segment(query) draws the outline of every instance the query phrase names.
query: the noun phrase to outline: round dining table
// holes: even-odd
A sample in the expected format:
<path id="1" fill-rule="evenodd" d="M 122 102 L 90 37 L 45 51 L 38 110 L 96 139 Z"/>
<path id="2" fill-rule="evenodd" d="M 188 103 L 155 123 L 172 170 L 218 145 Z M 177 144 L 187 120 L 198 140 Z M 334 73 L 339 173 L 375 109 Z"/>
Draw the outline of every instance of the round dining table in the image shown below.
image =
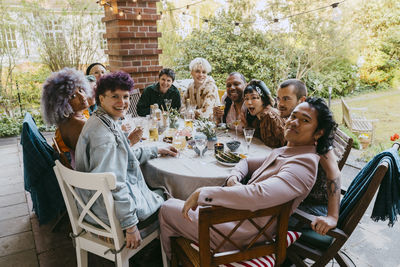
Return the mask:
<path id="1" fill-rule="evenodd" d="M 198 188 L 206 186 L 222 186 L 232 170 L 233 166 L 227 166 L 223 165 L 217 161 L 214 155 L 213 143 L 204 154 L 202 159 L 193 149 L 187 147 L 179 153 L 179 157 L 174 157 L 168 156 L 151 159 L 141 166 L 146 182 L 152 189 L 161 188 L 166 191 L 168 196 L 184 200 L 193 192 Z M 266 158 L 270 153 L 271 149 L 263 144 L 261 140 L 253 137 L 249 153 L 245 153 L 247 157 L 259 157 Z M 224 143 L 225 151 L 229 151 L 226 145 L 227 142 L 235 139 L 235 135 L 234 131 L 217 132 L 217 142 Z M 236 139 L 242 143 L 236 151 L 243 154 L 248 150 L 243 136 L 239 135 Z M 161 146 L 169 145 L 162 142 L 155 142 L 143 141 L 136 146 L 148 146 L 152 145 Z"/>

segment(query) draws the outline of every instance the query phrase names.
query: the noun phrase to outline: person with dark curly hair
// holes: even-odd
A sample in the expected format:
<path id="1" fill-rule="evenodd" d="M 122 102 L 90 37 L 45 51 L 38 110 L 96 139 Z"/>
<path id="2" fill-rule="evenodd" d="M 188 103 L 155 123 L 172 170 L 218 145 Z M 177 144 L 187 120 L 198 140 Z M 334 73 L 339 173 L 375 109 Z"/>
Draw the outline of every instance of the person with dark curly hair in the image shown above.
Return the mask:
<path id="1" fill-rule="evenodd" d="M 264 158 L 251 158 L 243 159 L 236 165 L 227 179 L 225 187 L 213 186 L 199 188 L 185 201 L 171 198 L 165 202 L 161 208 L 159 215 L 162 245 L 168 257 L 171 257 L 170 236 L 183 236 L 196 242 L 199 238 L 198 233 L 199 205 L 205 205 L 222 206 L 227 208 L 247 210 L 253 211 L 282 204 L 294 200 L 290 211 L 294 211 L 311 190 L 316 178 L 318 162 L 320 157 L 318 153 L 324 153 L 332 144 L 332 138 L 336 124 L 329 109 L 322 99 L 309 99 L 308 101 L 297 106 L 285 124 L 284 133 L 287 142 L 286 146 L 274 149 Z M 242 224 L 230 239 L 240 246 L 247 245 L 258 232 L 256 228 L 250 222 Z M 215 226 L 221 233 L 228 233 L 237 225 L 233 223 L 223 223 Z M 212 235 L 210 245 L 221 243 L 224 238 L 219 235 Z M 236 247 L 227 241 L 218 251 L 235 249 Z M 273 223 L 266 229 L 269 236 L 273 236 L 277 230 Z M 268 225 L 271 215 L 259 220 L 259 225 Z M 262 235 L 258 241 L 262 242 L 266 238 Z"/>
<path id="2" fill-rule="evenodd" d="M 244 103 L 247 108 L 246 117 L 243 123 L 245 126 L 255 128 L 254 136 L 262 140 L 264 144 L 272 148 L 280 147 L 285 145 L 284 132 L 283 134 L 284 125 L 284 121 L 280 116 L 278 110 L 273 107 L 275 102 L 271 95 L 270 91 L 263 81 L 257 80 L 251 80 L 244 90 Z"/>
<path id="3" fill-rule="evenodd" d="M 323 235 L 332 228 L 336 227 L 339 214 L 340 193 L 341 185 L 341 173 L 338 166 L 338 160 L 331 146 L 325 153 L 321 154 L 321 158 L 319 164 L 316 183 L 307 198 L 303 201 L 299 207 L 299 209 L 316 216 L 311 225 L 312 229 L 318 233 Z M 277 91 L 277 99 L 279 111 L 284 119 L 288 118 L 296 106 L 300 103 L 304 102 L 307 96 L 307 89 L 305 85 L 302 81 L 295 79 L 290 79 L 281 83 Z"/>
<path id="4" fill-rule="evenodd" d="M 55 125 L 58 127 L 55 134 L 55 138 L 62 152 L 70 154 L 71 165 L 74 166 L 74 152 L 78 138 L 85 123 L 88 117 L 84 116 L 84 112 L 89 107 L 88 98 L 92 96 L 92 91 L 88 81 L 82 73 L 72 68 L 65 68 L 62 70 L 51 74 L 43 84 L 43 88 L 41 102 L 41 106 L 43 117 L 46 123 L 50 125 Z"/>
<path id="5" fill-rule="evenodd" d="M 99 63 L 93 63 L 87 67 L 86 71 L 86 75 L 91 75 L 95 76 L 95 77 L 97 81 L 103 76 L 107 73 L 106 67 L 103 64 Z"/>
<path id="6" fill-rule="evenodd" d="M 133 89 L 134 83 L 130 75 L 124 72 L 108 73 L 99 79 L 96 94 L 96 100 L 98 108 L 85 124 L 78 141 L 76 151 L 76 170 L 95 173 L 104 172 L 113 172 L 116 177 L 116 189 L 112 191 L 115 206 L 116 216 L 120 223 L 122 229 L 126 231 L 126 247 L 134 249 L 140 245 L 141 239 L 139 230 L 142 222 L 156 216 L 150 216 L 156 213 L 164 200 L 162 196 L 150 190 L 145 183 L 140 164 L 145 163 L 148 159 L 155 158 L 158 154 L 176 156 L 177 152 L 174 147 L 141 147 L 137 148 L 131 147 L 126 137 L 118 124 L 118 120 L 125 116 L 129 107 L 129 94 Z M 103 202 L 98 200 L 92 207 L 92 211 L 105 223 L 109 224 Z M 94 191 L 80 189 L 79 193 L 84 201 L 90 201 Z M 87 222 L 97 224 L 91 218 L 87 218 Z"/>

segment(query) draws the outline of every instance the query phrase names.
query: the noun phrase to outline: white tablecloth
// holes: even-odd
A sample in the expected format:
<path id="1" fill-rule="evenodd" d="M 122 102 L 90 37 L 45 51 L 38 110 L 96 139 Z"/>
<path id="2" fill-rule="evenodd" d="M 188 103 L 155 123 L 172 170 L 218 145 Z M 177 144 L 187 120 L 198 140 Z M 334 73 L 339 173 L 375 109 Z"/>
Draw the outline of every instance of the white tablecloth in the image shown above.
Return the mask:
<path id="1" fill-rule="evenodd" d="M 142 170 L 147 184 L 152 188 L 164 188 L 172 197 L 184 200 L 199 187 L 222 185 L 230 173 L 232 167 L 224 166 L 217 162 L 214 156 L 214 149 L 206 151 L 202 159 L 197 155 L 193 149 L 186 148 L 181 154 L 179 158 L 169 157 L 160 157 L 155 159 L 149 160 L 146 164 L 142 165 Z M 253 138 L 248 157 L 265 157 L 270 153 L 271 149 L 263 144 L 259 139 Z M 225 144 L 225 151 L 229 151 L 226 145 L 227 141 L 233 140 L 235 135 L 233 131 L 228 133 L 218 133 L 217 137 L 218 141 Z M 146 141 L 138 144 L 147 146 L 150 145 L 165 146 L 169 144 L 159 142 L 150 142 Z M 239 141 L 241 141 L 241 145 L 238 150 L 239 153 L 246 151 L 246 145 L 243 136 L 239 136 Z"/>

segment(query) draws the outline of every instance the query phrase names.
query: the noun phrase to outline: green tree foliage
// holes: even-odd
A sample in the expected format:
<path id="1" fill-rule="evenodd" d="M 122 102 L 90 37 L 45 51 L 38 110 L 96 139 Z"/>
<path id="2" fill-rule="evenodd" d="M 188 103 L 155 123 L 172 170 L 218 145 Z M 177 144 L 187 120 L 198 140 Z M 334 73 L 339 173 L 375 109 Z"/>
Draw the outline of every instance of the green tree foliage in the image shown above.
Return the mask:
<path id="1" fill-rule="evenodd" d="M 191 35 L 177 45 L 182 51 L 181 56 L 176 58 L 177 71 L 187 72 L 187 77 L 189 77 L 187 64 L 196 57 L 203 57 L 210 61 L 213 68 L 212 75 L 220 88 L 224 88 L 225 80 L 228 73 L 235 71 L 239 71 L 248 79 L 256 78 L 265 80 L 269 86 L 273 88 L 274 76 L 273 69 L 268 66 L 284 63 L 274 56 L 279 49 L 270 39 L 264 38 L 263 34 L 254 30 L 249 23 L 241 25 L 240 35 L 233 34 L 235 26 L 232 22 L 237 21 L 243 21 L 251 19 L 247 14 L 252 7 L 243 2 L 235 2 L 229 10 L 223 11 L 217 16 L 213 16 L 209 18 L 208 27 L 207 31 L 197 29 L 193 31 Z"/>
<path id="2" fill-rule="evenodd" d="M 24 3 L 26 10 L 22 13 L 29 24 L 31 39 L 37 43 L 42 63 L 46 64 L 52 71 L 57 71 L 65 67 L 71 67 L 82 70 L 89 64 L 93 62 L 98 56 L 97 51 L 101 50 L 100 43 L 98 38 L 99 16 L 100 10 L 91 8 L 91 3 L 83 0 L 72 0 L 64 1 L 61 9 L 57 8 L 46 9 L 43 0 L 36 0 Z"/>
<path id="3" fill-rule="evenodd" d="M 391 87 L 395 78 L 400 76 L 398 71 L 400 67 L 400 2 L 396 0 L 381 0 L 377 1 L 363 1 L 356 11 L 353 22 L 358 24 L 363 34 L 360 40 L 362 44 L 362 53 L 360 53 L 364 62 L 360 69 L 360 77 L 367 88 L 384 89 Z"/>
<path id="4" fill-rule="evenodd" d="M 276 29 L 271 23 L 266 26 L 263 31 L 256 29 L 253 25 L 256 19 L 256 13 L 254 6 L 245 1 L 230 1 L 230 7 L 216 15 L 209 18 L 209 27 L 208 31 L 197 29 L 189 36 L 180 42 L 177 47 L 182 51 L 176 59 L 177 71 L 185 71 L 189 78 L 186 65 L 195 57 L 203 57 L 209 60 L 213 68 L 212 75 L 220 88 L 225 88 L 224 84 L 227 74 L 233 71 L 238 71 L 244 74 L 247 79 L 262 79 L 274 91 L 281 82 L 288 78 L 296 78 L 304 80 L 310 89 L 311 94 L 327 96 L 329 85 L 333 88 L 334 95 L 342 95 L 353 90 L 357 84 L 357 68 L 347 57 L 348 46 L 352 39 L 345 35 L 350 30 L 338 26 L 337 22 L 333 20 L 331 14 L 322 12 L 311 15 L 296 16 L 283 21 L 283 27 Z M 288 1 L 283 4 L 279 1 L 271 2 L 267 9 L 259 13 L 267 21 L 272 21 L 276 18 L 284 18 L 292 14 L 294 10 L 303 11 L 305 6 L 309 9 L 315 7 L 310 0 Z M 234 35 L 235 26 L 233 22 L 240 22 L 240 34 Z"/>

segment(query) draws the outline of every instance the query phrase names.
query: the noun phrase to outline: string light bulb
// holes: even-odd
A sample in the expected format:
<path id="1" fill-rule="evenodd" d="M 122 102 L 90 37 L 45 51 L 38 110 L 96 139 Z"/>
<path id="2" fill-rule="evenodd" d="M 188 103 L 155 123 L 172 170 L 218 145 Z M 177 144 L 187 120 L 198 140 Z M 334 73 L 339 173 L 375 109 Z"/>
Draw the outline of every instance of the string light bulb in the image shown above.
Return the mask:
<path id="1" fill-rule="evenodd" d="M 110 11 L 113 11 L 114 10 L 112 6 L 109 6 Z"/>
<path id="2" fill-rule="evenodd" d="M 106 2 L 105 0 L 101 0 L 100 3 L 100 5 L 104 6 Z"/>
<path id="3" fill-rule="evenodd" d="M 132 0 L 132 2 L 136 3 L 138 1 L 136 0 Z"/>
<path id="4" fill-rule="evenodd" d="M 340 20 L 342 16 L 342 12 L 339 7 L 338 8 L 339 3 L 334 3 L 331 5 L 332 9 L 332 18 L 334 21 L 338 21 Z"/>
<path id="5" fill-rule="evenodd" d="M 119 16 L 123 16 L 124 15 L 124 11 L 122 10 L 119 11 Z"/>
<path id="6" fill-rule="evenodd" d="M 239 22 L 235 22 L 234 24 L 235 26 L 233 32 L 234 35 L 240 35 L 241 31 L 239 25 L 240 25 Z"/>
<path id="7" fill-rule="evenodd" d="M 204 24 L 203 22 L 202 27 L 203 31 L 207 31 L 208 29 L 208 25 L 209 27 L 208 23 L 208 19 L 204 19 Z"/>
<path id="8" fill-rule="evenodd" d="M 138 19 L 136 20 L 141 20 L 142 19 L 141 12 L 139 12 L 136 18 Z"/>

